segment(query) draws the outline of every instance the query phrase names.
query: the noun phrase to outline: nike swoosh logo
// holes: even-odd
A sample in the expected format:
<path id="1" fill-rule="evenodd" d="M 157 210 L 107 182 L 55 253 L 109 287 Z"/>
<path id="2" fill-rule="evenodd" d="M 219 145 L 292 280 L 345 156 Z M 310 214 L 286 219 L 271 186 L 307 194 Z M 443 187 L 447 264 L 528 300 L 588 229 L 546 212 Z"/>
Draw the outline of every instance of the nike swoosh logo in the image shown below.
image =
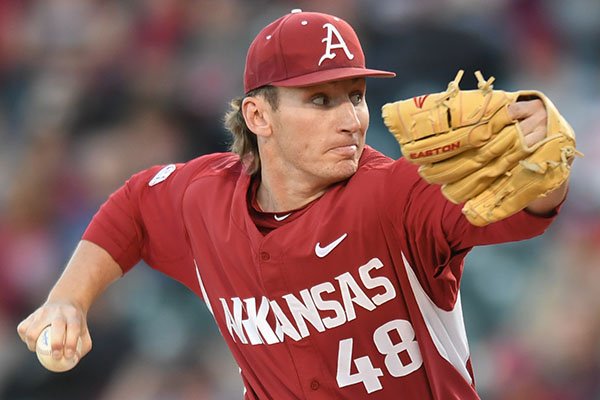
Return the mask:
<path id="1" fill-rule="evenodd" d="M 282 221 L 289 217 L 292 213 L 288 213 L 288 214 L 281 216 L 281 217 L 274 214 L 274 216 L 275 220 L 280 221 Z"/>
<path id="2" fill-rule="evenodd" d="M 346 238 L 348 234 L 344 232 L 344 234 L 329 244 L 323 247 L 321 247 L 320 242 L 316 244 L 315 249 L 315 254 L 320 258 L 322 258 L 326 256 L 333 250 Z"/>

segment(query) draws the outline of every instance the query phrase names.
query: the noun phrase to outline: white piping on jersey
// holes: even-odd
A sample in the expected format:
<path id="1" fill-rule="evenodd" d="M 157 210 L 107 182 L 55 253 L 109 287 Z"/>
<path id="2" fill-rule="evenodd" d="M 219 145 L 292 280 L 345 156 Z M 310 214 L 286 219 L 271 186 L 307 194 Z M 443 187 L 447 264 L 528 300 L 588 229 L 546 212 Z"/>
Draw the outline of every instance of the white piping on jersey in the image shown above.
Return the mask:
<path id="1" fill-rule="evenodd" d="M 206 305 L 208 309 L 213 316 L 214 318 L 214 313 L 211 306 L 210 301 L 208 297 L 202 281 L 197 263 L 195 259 L 194 258 L 194 263 L 196 271 L 197 279 Z"/>
<path id="2" fill-rule="evenodd" d="M 238 370 L 241 378 L 242 378 L 242 382 L 244 376 L 241 367 L 238 366 Z M 243 397 L 244 399 L 247 393 L 247 389 L 244 383 L 243 388 Z"/>
<path id="3" fill-rule="evenodd" d="M 464 322 L 462 310 L 460 293 L 459 291 L 456 303 L 451 311 L 447 311 L 443 310 L 437 306 L 426 293 L 415 274 L 413 269 L 409 264 L 403 253 L 402 256 L 412 290 L 431 337 L 439 354 L 451 364 L 465 379 L 470 384 L 472 384 L 472 378 L 467 369 L 466 364 L 469 358 L 469 349 Z"/>

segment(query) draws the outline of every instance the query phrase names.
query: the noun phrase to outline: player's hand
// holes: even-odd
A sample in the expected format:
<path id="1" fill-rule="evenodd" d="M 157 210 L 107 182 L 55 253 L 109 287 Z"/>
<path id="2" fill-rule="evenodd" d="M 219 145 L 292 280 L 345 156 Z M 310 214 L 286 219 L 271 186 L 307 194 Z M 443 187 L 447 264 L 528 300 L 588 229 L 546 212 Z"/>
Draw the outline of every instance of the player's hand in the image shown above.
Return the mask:
<path id="1" fill-rule="evenodd" d="M 52 357 L 57 360 L 63 357 L 69 359 L 75 356 L 78 338 L 81 337 L 82 342 L 82 346 L 79 358 L 83 357 L 91 350 L 92 344 L 91 338 L 87 326 L 86 316 L 82 309 L 69 302 L 47 302 L 18 324 L 17 331 L 22 341 L 25 342 L 29 350 L 35 352 L 36 348 L 36 342 L 42 330 L 47 326 L 51 325 L 52 351 Z"/>
<path id="2" fill-rule="evenodd" d="M 529 147 L 543 140 L 547 134 L 547 119 L 548 115 L 546 110 L 542 101 L 538 99 L 532 100 L 518 101 L 509 105 L 508 108 L 509 115 L 515 120 L 519 121 L 519 125 L 524 136 L 526 145 Z"/>

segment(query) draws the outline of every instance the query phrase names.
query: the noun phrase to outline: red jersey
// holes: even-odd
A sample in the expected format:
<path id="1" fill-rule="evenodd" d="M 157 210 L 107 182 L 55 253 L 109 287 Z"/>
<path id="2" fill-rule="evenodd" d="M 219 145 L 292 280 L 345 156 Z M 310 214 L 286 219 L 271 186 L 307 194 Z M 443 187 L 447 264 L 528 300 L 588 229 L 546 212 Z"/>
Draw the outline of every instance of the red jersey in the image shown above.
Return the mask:
<path id="1" fill-rule="evenodd" d="M 105 248 L 126 272 L 142 258 L 147 264 L 186 285 L 205 301 L 240 368 L 246 390 L 245 399 L 448 399 L 478 399 L 474 386 L 459 292 L 464 257 L 473 246 L 528 239 L 542 233 L 553 220 L 521 212 L 500 222 L 483 227 L 472 226 L 463 216 L 460 207 L 445 200 L 437 186 L 427 184 L 419 177 L 414 166 L 401 159 L 395 161 L 366 146 L 357 172 L 349 179 L 339 183 L 304 208 L 278 214 L 260 213 L 253 208 L 252 178 L 245 173 L 238 157 L 229 153 L 207 155 L 183 164 L 152 168 L 134 176 L 103 205 L 82 237 Z"/>

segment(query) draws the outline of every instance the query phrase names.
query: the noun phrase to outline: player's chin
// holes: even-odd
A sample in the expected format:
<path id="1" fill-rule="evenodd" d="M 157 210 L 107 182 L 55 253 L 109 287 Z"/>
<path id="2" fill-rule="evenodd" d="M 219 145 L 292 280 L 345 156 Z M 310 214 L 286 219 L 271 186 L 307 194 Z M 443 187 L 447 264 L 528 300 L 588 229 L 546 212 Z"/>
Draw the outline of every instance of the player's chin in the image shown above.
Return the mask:
<path id="1" fill-rule="evenodd" d="M 338 181 L 350 178 L 358 169 L 358 159 L 345 159 L 338 161 L 335 165 L 333 169 L 333 173 Z"/>
<path id="2" fill-rule="evenodd" d="M 352 176 L 358 169 L 360 155 L 362 148 L 355 146 L 345 146 L 347 147 L 333 149 L 328 152 L 327 157 L 329 166 L 328 170 L 331 177 L 337 181 L 346 179 Z"/>

